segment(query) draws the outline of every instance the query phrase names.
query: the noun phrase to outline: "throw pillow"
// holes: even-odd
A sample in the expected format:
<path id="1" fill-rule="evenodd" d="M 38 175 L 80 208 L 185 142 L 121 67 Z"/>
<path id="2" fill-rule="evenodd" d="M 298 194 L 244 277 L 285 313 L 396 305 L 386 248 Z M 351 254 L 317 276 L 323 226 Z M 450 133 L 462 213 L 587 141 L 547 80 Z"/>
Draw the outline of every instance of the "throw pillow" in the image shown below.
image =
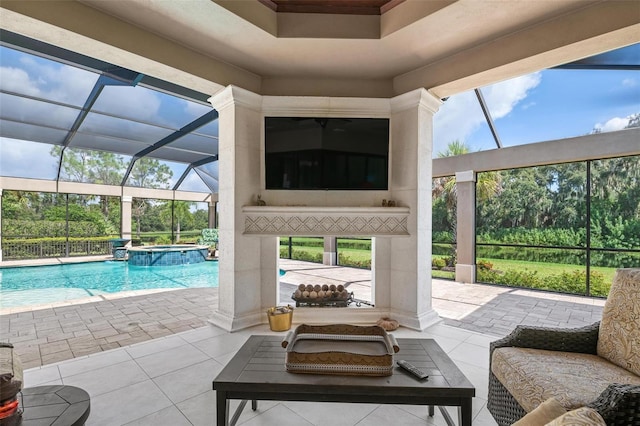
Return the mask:
<path id="1" fill-rule="evenodd" d="M 599 331 L 597 347 L 597 354 L 615 364 L 635 374 L 640 376 L 640 319 L 638 315 L 640 308 L 640 268 L 617 269 L 606 303 L 604 307 Z"/>
<path id="2" fill-rule="evenodd" d="M 546 426 L 606 426 L 606 423 L 597 411 L 589 407 L 583 407 L 570 411 L 547 424 Z"/>
<path id="3" fill-rule="evenodd" d="M 549 398 L 533 410 L 512 425 L 513 426 L 542 426 L 555 419 L 560 416 L 564 415 L 567 411 L 555 398 Z"/>

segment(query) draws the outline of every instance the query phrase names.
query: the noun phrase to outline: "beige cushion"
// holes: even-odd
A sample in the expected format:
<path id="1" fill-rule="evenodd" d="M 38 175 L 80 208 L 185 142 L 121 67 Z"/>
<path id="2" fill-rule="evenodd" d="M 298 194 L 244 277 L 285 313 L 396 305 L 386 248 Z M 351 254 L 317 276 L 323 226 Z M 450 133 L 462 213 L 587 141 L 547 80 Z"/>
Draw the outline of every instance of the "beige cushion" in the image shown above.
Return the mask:
<path id="1" fill-rule="evenodd" d="M 598 355 L 640 376 L 640 269 L 617 269 L 610 292 L 604 307 L 602 320 L 599 330 L 597 349 Z"/>
<path id="2" fill-rule="evenodd" d="M 556 398 L 567 410 L 581 407 L 593 401 L 612 383 L 640 384 L 640 377 L 596 355 L 523 348 L 506 347 L 495 350 L 492 357 L 491 371 L 528 413 L 544 401 L 552 397 Z"/>
<path id="3" fill-rule="evenodd" d="M 555 398 L 549 398 L 532 411 L 511 426 L 537 426 L 544 425 L 568 412 Z"/>
<path id="4" fill-rule="evenodd" d="M 546 424 L 546 426 L 606 426 L 606 423 L 597 411 L 588 407 L 582 407 L 575 410 L 570 411 L 565 414 Z"/>

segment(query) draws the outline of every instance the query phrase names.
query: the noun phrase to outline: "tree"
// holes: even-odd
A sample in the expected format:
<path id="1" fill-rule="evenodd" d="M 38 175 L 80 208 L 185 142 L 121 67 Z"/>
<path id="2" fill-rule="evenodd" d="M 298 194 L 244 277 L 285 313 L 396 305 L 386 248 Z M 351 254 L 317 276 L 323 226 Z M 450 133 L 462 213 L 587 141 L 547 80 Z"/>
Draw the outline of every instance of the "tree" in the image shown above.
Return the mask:
<path id="1" fill-rule="evenodd" d="M 174 173 L 170 169 L 166 164 L 161 164 L 159 160 L 145 157 L 137 161 L 132 170 L 127 182 L 131 186 L 150 188 L 169 188 L 169 182 Z M 136 219 L 137 229 L 137 237 L 140 237 L 141 218 L 145 213 L 150 205 L 148 201 L 144 199 L 134 199 L 132 205 L 132 215 Z"/>
<path id="2" fill-rule="evenodd" d="M 448 221 L 450 225 L 453 240 L 451 260 L 455 264 L 456 256 L 455 250 L 457 227 L 457 200 L 456 181 L 454 176 L 435 178 L 432 185 L 432 197 L 443 199 L 448 211 Z M 476 190 L 476 197 L 478 201 L 483 201 L 491 198 L 500 193 L 501 187 L 501 175 L 497 172 L 485 172 L 477 175 Z M 462 142 L 456 140 L 449 143 L 446 150 L 438 153 L 438 158 L 468 154 L 470 152 L 468 147 Z"/>
<path id="3" fill-rule="evenodd" d="M 109 185 L 119 185 L 126 168 L 125 162 L 123 157 L 114 153 L 95 150 L 73 149 L 65 149 L 62 157 L 61 172 L 61 177 L 67 180 L 75 182 L 86 182 Z M 53 146 L 50 152 L 52 156 L 59 158 L 62 152 L 62 147 L 58 146 Z"/>
<path id="4" fill-rule="evenodd" d="M 23 191 L 18 191 L 8 190 L 2 192 L 2 219 L 17 219 L 22 220 L 29 219 L 32 214 L 29 199 Z"/>
<path id="5" fill-rule="evenodd" d="M 170 222 L 173 214 L 173 221 L 176 227 L 176 243 L 180 242 L 181 223 L 184 223 L 187 218 L 191 215 L 190 209 L 191 203 L 184 201 L 178 201 L 174 200 L 166 202 L 163 206 L 162 209 L 161 217 L 166 220 Z"/>
<path id="6" fill-rule="evenodd" d="M 129 177 L 127 182 L 129 186 L 148 188 L 161 188 L 168 189 L 170 180 L 173 175 L 172 171 L 166 164 L 162 164 L 159 160 L 145 157 L 143 157 L 136 162 Z"/>
<path id="7" fill-rule="evenodd" d="M 62 157 L 61 172 L 61 178 L 75 182 L 86 182 L 107 185 L 120 185 L 126 167 L 125 162 L 123 157 L 111 152 L 94 150 L 72 149 L 66 149 Z M 100 203 L 103 214 L 105 217 L 109 216 L 109 204 L 108 197 L 104 196 L 100 196 Z M 63 148 L 59 146 L 55 146 L 51 149 L 50 154 L 55 157 L 60 157 Z"/>
<path id="8" fill-rule="evenodd" d="M 202 209 L 198 209 L 193 213 L 194 225 L 194 229 L 200 229 L 209 228 L 209 214 L 208 210 Z"/>
<path id="9" fill-rule="evenodd" d="M 131 214 L 136 220 L 136 234 L 137 238 L 140 238 L 141 228 L 141 219 L 144 215 L 149 205 L 148 200 L 140 198 L 133 198 L 132 203 L 132 209 Z"/>

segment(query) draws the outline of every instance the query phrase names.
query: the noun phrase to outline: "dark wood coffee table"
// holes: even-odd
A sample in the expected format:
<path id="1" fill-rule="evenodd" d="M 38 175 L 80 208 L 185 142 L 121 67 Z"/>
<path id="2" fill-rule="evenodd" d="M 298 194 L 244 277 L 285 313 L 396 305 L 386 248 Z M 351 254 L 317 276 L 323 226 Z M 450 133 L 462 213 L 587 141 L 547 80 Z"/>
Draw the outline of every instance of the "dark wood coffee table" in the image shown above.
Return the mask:
<path id="1" fill-rule="evenodd" d="M 434 414 L 433 406 L 458 406 L 459 425 L 470 426 L 472 419 L 472 399 L 475 395 L 475 388 L 433 339 L 397 339 L 401 350 L 395 356 L 396 360 L 405 359 L 431 376 L 425 381 L 419 381 L 396 365 L 392 376 L 380 377 L 346 376 L 289 373 L 285 369 L 285 350 L 281 346 L 282 337 L 276 336 L 253 335 L 249 339 L 213 381 L 213 388 L 216 392 L 217 410 L 217 426 L 234 425 L 248 401 L 252 400 L 252 409 L 257 409 L 257 400 L 337 402 L 421 405 L 429 405 L 429 416 Z M 229 423 L 229 403 L 231 399 L 243 400 Z M 447 412 L 440 408 L 448 424 L 453 424 Z"/>

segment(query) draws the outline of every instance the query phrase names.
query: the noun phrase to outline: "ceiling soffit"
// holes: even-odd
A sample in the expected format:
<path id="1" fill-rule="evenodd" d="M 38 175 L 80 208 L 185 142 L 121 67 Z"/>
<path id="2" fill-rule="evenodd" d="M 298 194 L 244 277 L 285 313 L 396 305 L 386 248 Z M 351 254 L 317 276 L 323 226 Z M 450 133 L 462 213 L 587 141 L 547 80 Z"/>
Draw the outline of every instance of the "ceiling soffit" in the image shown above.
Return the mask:
<path id="1" fill-rule="evenodd" d="M 566 0 L 551 2 L 503 1 L 498 8 L 495 2 L 486 0 L 433 1 L 407 0 L 380 15 L 337 15 L 305 13 L 278 13 L 257 1 L 197 0 L 170 2 L 84 0 L 80 2 L 28 2 L 4 0 L 1 8 L 25 16 L 19 19 L 3 19 L 2 25 L 12 31 L 114 62 L 120 66 L 207 93 L 214 93 L 224 86 L 232 84 L 263 95 L 388 97 L 424 87 L 443 97 L 494 82 L 569 62 L 640 41 L 640 15 L 635 2 L 617 1 Z M 331 38 L 316 36 L 280 37 L 280 21 L 292 19 L 292 32 L 311 31 L 310 16 L 325 20 L 321 29 L 340 27 L 339 22 L 350 23 L 352 34 Z M 362 29 L 379 34 L 374 38 L 357 38 L 353 33 Z M 350 18 L 379 19 L 379 25 L 357 24 Z M 39 21 L 53 25 L 58 31 L 46 31 L 33 24 Z M 206 90 L 201 82 L 208 82 L 214 90 Z"/>
<path id="2" fill-rule="evenodd" d="M 375 15 L 380 15 L 404 1 L 405 0 L 257 0 L 262 4 L 277 12 L 284 13 L 313 13 L 336 14 Z"/>
<path id="3" fill-rule="evenodd" d="M 441 0 L 421 1 L 407 0 L 411 3 L 404 4 L 406 0 L 262 0 L 240 2 L 232 0 L 211 0 L 218 5 L 276 37 L 281 38 L 332 39 L 379 39 L 412 24 L 417 21 L 431 15 L 441 9 L 454 3 L 459 0 Z"/>

